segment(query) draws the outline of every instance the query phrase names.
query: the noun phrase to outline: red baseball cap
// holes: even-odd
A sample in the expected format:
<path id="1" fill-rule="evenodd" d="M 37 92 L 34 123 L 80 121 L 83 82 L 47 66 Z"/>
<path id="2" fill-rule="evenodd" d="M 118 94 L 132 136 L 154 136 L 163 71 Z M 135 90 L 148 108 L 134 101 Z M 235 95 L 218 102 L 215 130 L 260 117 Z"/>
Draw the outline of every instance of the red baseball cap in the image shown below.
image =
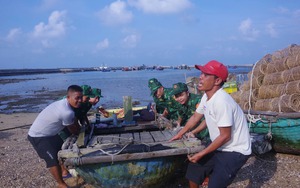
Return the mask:
<path id="1" fill-rule="evenodd" d="M 225 82 L 228 76 L 228 70 L 226 66 L 219 62 L 215 60 L 212 60 L 207 63 L 207 64 L 203 66 L 199 65 L 195 65 L 195 68 L 203 72 L 204 73 L 214 75 L 221 78 L 224 82 Z"/>

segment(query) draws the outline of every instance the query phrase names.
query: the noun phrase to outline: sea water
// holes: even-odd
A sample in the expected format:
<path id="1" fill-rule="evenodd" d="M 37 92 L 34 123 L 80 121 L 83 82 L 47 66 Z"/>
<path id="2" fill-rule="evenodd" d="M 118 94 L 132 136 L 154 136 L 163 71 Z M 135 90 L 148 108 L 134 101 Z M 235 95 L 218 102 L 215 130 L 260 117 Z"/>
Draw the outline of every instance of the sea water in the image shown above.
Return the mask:
<path id="1" fill-rule="evenodd" d="M 125 71 L 119 71 L 121 70 L 106 72 L 97 71 L 87 72 L 61 73 L 26 75 L 12 76 L 0 77 L 0 79 L 24 79 L 26 80 L 16 83 L 10 83 L 1 85 L 0 96 L 12 96 L 14 95 L 22 97 L 26 97 L 26 95 L 33 95 L 37 91 L 51 91 L 66 90 L 69 85 L 82 85 L 86 84 L 91 86 L 93 88 L 100 88 L 104 97 L 101 99 L 100 104 L 109 107 L 121 106 L 123 102 L 123 96 L 131 96 L 134 101 L 138 101 L 142 105 L 147 105 L 152 99 L 148 85 L 148 80 L 152 78 L 156 78 L 161 82 L 163 86 L 168 88 L 172 87 L 172 84 L 179 82 L 185 82 L 186 78 L 191 76 L 196 77 L 200 76 L 200 71 L 196 69 L 187 70 L 175 69 L 165 69 L 161 71 L 155 70 Z M 247 72 L 251 70 L 243 68 L 242 69 L 236 68 L 228 71 L 231 72 Z"/>

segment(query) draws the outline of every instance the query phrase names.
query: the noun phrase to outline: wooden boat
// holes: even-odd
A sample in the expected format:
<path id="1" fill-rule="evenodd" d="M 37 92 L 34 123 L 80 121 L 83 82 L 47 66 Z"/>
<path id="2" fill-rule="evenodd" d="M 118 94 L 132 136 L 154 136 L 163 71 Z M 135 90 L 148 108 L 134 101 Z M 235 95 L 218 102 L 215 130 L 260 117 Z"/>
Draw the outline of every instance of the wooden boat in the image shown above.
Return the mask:
<path id="1" fill-rule="evenodd" d="M 186 139 L 169 142 L 169 139 L 173 137 L 179 131 L 165 130 L 159 130 L 157 126 L 152 122 L 144 124 L 140 123 L 135 126 L 112 127 L 103 129 L 96 131 L 98 135 L 85 135 L 84 131 L 77 137 L 73 136 L 68 138 L 64 143 L 62 150 L 58 153 L 59 159 L 68 169 L 75 169 L 78 174 L 87 182 L 102 187 L 155 187 L 160 186 L 171 178 L 179 168 L 183 167 L 184 162 L 188 154 L 198 152 L 204 149 L 204 145 L 201 145 L 201 141 L 195 138 Z"/>
<path id="2" fill-rule="evenodd" d="M 267 136 L 271 141 L 273 149 L 277 152 L 283 153 L 296 154 L 300 154 L 300 112 L 290 113 L 278 113 L 274 112 L 256 111 L 250 111 L 251 116 L 250 120 L 252 119 L 255 121 L 249 121 L 250 125 L 250 132 L 252 133 L 263 134 Z M 249 114 L 246 111 L 245 114 Z"/>

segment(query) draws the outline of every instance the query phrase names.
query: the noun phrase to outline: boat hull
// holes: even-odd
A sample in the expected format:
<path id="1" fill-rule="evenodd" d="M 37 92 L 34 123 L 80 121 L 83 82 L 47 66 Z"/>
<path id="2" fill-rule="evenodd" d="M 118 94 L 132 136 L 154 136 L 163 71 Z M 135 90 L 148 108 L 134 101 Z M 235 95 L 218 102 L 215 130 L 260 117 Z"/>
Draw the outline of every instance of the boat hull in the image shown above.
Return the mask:
<path id="1" fill-rule="evenodd" d="M 255 123 L 251 123 L 250 130 L 251 133 L 266 134 L 271 133 L 272 137 L 272 144 L 273 148 L 276 152 L 294 154 L 300 154 L 300 118 L 275 118 L 271 121 L 265 122 L 259 121 Z"/>
<path id="2" fill-rule="evenodd" d="M 82 176 L 84 180 L 91 184 L 101 187 L 109 188 L 112 187 L 157 187 L 161 186 L 174 175 L 176 171 L 180 168 L 184 168 L 183 162 L 187 155 L 182 156 L 178 156 L 162 157 L 155 158 L 121 162 L 105 163 L 101 163 L 89 165 L 84 165 L 76 168 L 76 170 L 80 176 Z"/>

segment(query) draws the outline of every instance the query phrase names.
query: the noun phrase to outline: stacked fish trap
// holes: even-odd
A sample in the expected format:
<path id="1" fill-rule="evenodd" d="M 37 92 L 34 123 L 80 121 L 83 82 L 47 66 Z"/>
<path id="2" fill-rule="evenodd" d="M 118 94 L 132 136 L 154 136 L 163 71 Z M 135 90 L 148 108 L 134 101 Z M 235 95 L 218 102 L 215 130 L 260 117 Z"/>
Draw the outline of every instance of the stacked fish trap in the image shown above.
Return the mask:
<path id="1" fill-rule="evenodd" d="M 270 111 L 275 112 L 300 112 L 300 46 L 296 45 L 292 45 L 284 49 L 276 52 L 272 54 L 268 54 L 265 56 L 255 64 L 252 71 L 248 73 L 249 80 L 242 85 L 239 91 L 231 94 L 232 96 L 244 110 Z"/>

